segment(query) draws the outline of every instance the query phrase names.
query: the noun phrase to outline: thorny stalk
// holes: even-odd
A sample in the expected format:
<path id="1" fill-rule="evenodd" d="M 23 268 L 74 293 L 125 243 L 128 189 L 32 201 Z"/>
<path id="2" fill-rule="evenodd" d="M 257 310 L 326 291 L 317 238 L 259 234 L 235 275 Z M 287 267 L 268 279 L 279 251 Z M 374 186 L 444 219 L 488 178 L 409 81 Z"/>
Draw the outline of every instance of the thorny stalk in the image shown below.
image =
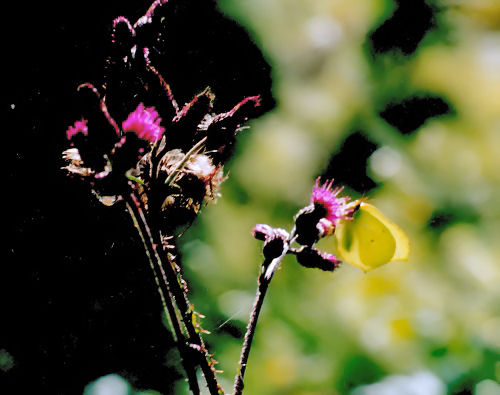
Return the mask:
<path id="1" fill-rule="evenodd" d="M 191 391 L 198 395 L 200 391 L 196 377 L 196 365 L 199 364 L 207 385 L 210 394 L 215 395 L 223 393 L 218 383 L 210 356 L 199 333 L 193 323 L 193 313 L 186 294 L 179 283 L 177 274 L 165 251 L 158 251 L 158 246 L 162 245 L 159 241 L 155 231 L 150 228 L 148 221 L 139 201 L 133 192 L 127 199 L 127 207 L 142 240 L 162 298 L 166 312 L 172 324 L 177 340 L 179 349 Z M 181 321 L 184 327 L 185 335 L 181 329 Z"/>
<path id="2" fill-rule="evenodd" d="M 182 363 L 185 370 L 190 389 L 195 394 L 199 394 L 200 392 L 196 374 L 196 365 L 187 357 L 186 348 L 186 339 L 182 331 L 173 301 L 172 294 L 166 281 L 160 281 L 157 268 L 159 261 L 155 250 L 151 241 L 151 236 L 144 225 L 145 221 L 142 221 L 143 216 L 139 207 L 137 207 L 135 197 L 132 195 L 126 202 L 127 209 L 133 221 L 135 227 L 143 243 L 148 260 L 153 273 L 154 278 L 157 285 L 165 314 L 173 331 L 174 338 L 180 351 Z"/>
<path id="3" fill-rule="evenodd" d="M 81 84 L 78 89 L 84 96 L 89 89 L 99 101 L 82 111 L 82 117 L 66 130 L 66 134 L 70 147 L 62 153 L 67 173 L 87 183 L 100 202 L 109 207 L 123 200 L 143 244 L 161 299 L 163 308 L 179 350 L 190 388 L 193 394 L 201 394 L 196 372 L 199 365 L 210 395 L 224 394 L 216 379 L 215 361 L 208 352 L 201 336 L 204 332 L 199 323 L 198 314 L 188 299 L 186 283 L 182 278 L 179 259 L 172 254 L 179 229 L 190 225 L 204 205 L 217 200 L 219 186 L 224 179 L 224 163 L 230 155 L 237 133 L 244 129 L 244 122 L 262 112 L 261 97 L 253 88 L 228 111 L 220 113 L 214 109 L 215 97 L 209 86 L 183 106 L 179 106 L 168 83 L 154 63 L 157 56 L 150 57 L 150 47 L 155 54 L 166 43 L 165 18 L 170 15 L 166 0 L 154 0 L 147 12 L 134 23 L 121 15 L 113 21 L 110 54 L 107 59 L 106 70 L 101 92 L 90 82 Z M 275 269 L 262 274 L 261 285 L 267 287 Z M 271 258 L 267 269 L 279 266 L 282 256 L 274 266 Z M 251 337 L 247 343 L 246 360 L 251 342 Z M 259 292 L 264 298 L 264 289 Z"/>

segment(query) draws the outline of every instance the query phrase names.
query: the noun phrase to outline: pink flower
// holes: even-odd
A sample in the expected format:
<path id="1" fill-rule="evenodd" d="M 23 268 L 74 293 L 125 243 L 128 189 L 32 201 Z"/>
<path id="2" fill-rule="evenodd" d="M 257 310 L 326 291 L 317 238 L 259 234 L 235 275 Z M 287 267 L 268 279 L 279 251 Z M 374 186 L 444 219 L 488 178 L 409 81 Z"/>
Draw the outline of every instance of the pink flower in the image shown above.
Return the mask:
<path id="1" fill-rule="evenodd" d="M 74 125 L 75 126 L 70 126 L 67 130 L 67 139 L 69 140 L 73 138 L 73 136 L 78 135 L 76 134 L 81 133 L 85 136 L 88 136 L 88 133 L 87 120 L 83 119 L 80 121 L 76 121 Z"/>
<path id="2" fill-rule="evenodd" d="M 136 133 L 139 138 L 154 143 L 159 141 L 166 129 L 160 126 L 161 119 L 157 111 L 152 107 L 146 108 L 143 103 L 140 103 L 135 111 L 129 114 L 128 118 L 123 122 L 122 127 L 124 133 L 131 132 Z"/>
<path id="3" fill-rule="evenodd" d="M 343 189 L 343 187 L 332 189 L 333 179 L 329 182 L 328 181 L 320 186 L 320 178 L 318 178 L 313 189 L 311 197 L 311 204 L 318 205 L 324 208 L 326 211 L 324 218 L 329 221 L 334 225 L 336 225 L 338 221 L 349 219 L 349 215 L 352 211 L 352 208 L 349 208 L 347 204 L 350 198 L 346 197 L 338 198 L 337 196 Z"/>

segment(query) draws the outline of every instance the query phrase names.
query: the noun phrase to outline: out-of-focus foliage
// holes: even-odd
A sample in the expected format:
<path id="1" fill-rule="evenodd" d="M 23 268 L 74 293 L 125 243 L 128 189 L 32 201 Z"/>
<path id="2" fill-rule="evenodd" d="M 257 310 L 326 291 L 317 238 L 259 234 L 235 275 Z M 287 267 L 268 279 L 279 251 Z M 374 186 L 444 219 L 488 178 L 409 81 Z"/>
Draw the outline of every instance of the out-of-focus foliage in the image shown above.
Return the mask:
<path id="1" fill-rule="evenodd" d="M 397 3 L 387 0 L 219 0 L 220 7 L 250 31 L 272 65 L 277 108 L 252 124 L 251 131 L 242 133 L 218 204 L 208 207 L 183 238 L 184 265 L 196 309 L 206 315 L 203 326 L 213 333 L 206 338 L 224 372 L 222 385 L 230 391 L 259 270 L 261 244 L 251 237 L 251 228 L 258 222 L 290 229 L 295 211 L 307 204 L 314 179 L 321 174 L 347 186 L 345 193 L 355 197 L 364 195 L 408 234 L 412 245 L 409 262 L 389 264 L 367 274 L 347 264 L 332 274 L 304 268 L 286 258 L 270 289 L 258 327 L 245 379 L 247 394 L 377 394 L 377 385 L 402 394 L 405 388 L 430 388 L 426 394 L 471 393 L 482 395 L 497 393 L 500 373 L 500 143 L 500 7 L 495 0 L 426 2 L 414 0 Z M 335 254 L 333 239 L 325 239 L 322 247 Z"/>

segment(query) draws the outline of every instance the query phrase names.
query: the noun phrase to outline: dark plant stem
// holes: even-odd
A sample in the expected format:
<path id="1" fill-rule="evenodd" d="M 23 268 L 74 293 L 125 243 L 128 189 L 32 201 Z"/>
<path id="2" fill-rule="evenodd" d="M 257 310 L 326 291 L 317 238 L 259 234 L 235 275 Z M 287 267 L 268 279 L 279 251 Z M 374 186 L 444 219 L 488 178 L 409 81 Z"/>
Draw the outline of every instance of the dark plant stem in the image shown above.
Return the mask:
<path id="1" fill-rule="evenodd" d="M 292 234 L 287 241 L 283 240 L 283 245 L 280 254 L 273 257 L 266 257 L 261 268 L 261 273 L 258 279 L 258 286 L 253 306 L 250 315 L 249 321 L 245 335 L 238 367 L 238 371 L 235 378 L 233 395 L 239 395 L 243 392 L 244 386 L 244 376 L 248 361 L 250 351 L 258 320 L 267 290 L 275 273 L 278 269 L 284 256 L 291 251 L 290 245 L 295 241 L 296 237 Z"/>
<path id="2" fill-rule="evenodd" d="M 142 207 L 140 200 L 132 192 L 126 200 L 133 219 L 139 232 L 144 245 L 160 289 L 163 293 L 169 317 L 173 324 L 174 333 L 180 332 L 183 336 L 178 340 L 178 345 L 191 389 L 195 394 L 200 392 L 196 378 L 195 366 L 199 365 L 204 376 L 210 395 L 217 395 L 223 392 L 217 381 L 216 374 L 209 354 L 199 333 L 193 323 L 193 309 L 178 279 L 174 264 L 169 260 L 167 252 L 163 249 L 159 252 L 158 248 L 162 246 L 160 232 L 150 228 L 145 211 Z M 187 334 L 183 335 L 180 325 L 181 321 Z M 196 386 L 193 381 L 196 381 Z"/>
<path id="3" fill-rule="evenodd" d="M 261 271 L 258 281 L 257 293 L 255 294 L 255 298 L 248 322 L 247 329 L 241 350 L 240 360 L 238 364 L 238 372 L 234 380 L 234 390 L 233 395 L 241 395 L 245 384 L 244 379 L 250 353 L 250 348 L 252 347 L 252 343 L 260 313 L 269 286 L 285 255 L 291 252 L 290 245 L 295 241 L 296 237 L 292 234 L 287 241 L 283 240 L 283 246 L 280 254 L 277 256 L 266 258 L 262 264 Z"/>
<path id="4" fill-rule="evenodd" d="M 234 385 L 234 391 L 233 395 L 238 395 L 242 393 L 244 386 L 244 376 L 250 351 L 257 323 L 267 290 L 272 278 L 267 279 L 265 275 L 265 271 L 264 269 L 259 277 L 257 292 L 251 312 L 249 321 L 245 335 L 237 373 Z M 267 266 L 264 262 L 263 267 Z"/>
<path id="5" fill-rule="evenodd" d="M 196 373 L 196 367 L 187 356 L 189 353 L 187 349 L 187 343 L 180 324 L 173 301 L 172 295 L 168 285 L 165 281 L 161 281 L 155 263 L 159 261 L 156 256 L 156 252 L 153 246 L 149 232 L 144 226 L 144 221 L 139 220 L 142 216 L 141 209 L 136 204 L 136 199 L 131 198 L 126 200 L 127 209 L 130 215 L 142 241 L 157 285 L 165 314 L 168 319 L 173 331 L 174 338 L 177 343 L 181 356 L 182 364 L 186 374 L 190 389 L 195 394 L 200 394 Z"/>

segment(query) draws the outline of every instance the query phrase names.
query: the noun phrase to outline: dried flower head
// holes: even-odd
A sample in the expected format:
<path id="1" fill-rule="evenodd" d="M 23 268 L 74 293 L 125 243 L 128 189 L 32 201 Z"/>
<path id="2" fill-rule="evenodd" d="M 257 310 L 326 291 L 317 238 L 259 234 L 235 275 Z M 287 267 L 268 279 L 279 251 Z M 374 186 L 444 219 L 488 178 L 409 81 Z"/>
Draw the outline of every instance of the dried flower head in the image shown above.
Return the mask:
<path id="1" fill-rule="evenodd" d="M 91 168 L 84 167 L 84 163 L 81 157 L 80 153 L 78 149 L 73 147 L 63 151 L 63 160 L 68 164 L 62 169 L 66 169 L 69 173 L 83 177 L 88 177 L 94 174 L 94 172 Z"/>
<path id="2" fill-rule="evenodd" d="M 165 154 L 160 162 L 159 168 L 159 176 L 163 175 L 164 178 L 170 178 L 172 182 L 181 187 L 186 187 L 186 181 L 191 189 L 196 189 L 199 193 L 191 193 L 191 197 L 200 202 L 203 200 L 206 202 L 214 201 L 219 196 L 218 189 L 225 178 L 222 165 L 214 165 L 211 158 L 205 154 L 196 154 L 190 155 L 186 160 L 186 155 L 179 149 L 174 149 L 169 151 Z M 180 192 L 177 189 L 176 193 Z"/>
<path id="3" fill-rule="evenodd" d="M 128 118 L 123 122 L 122 127 L 124 133 L 133 132 L 141 139 L 154 143 L 159 141 L 166 129 L 160 126 L 161 119 L 154 107 L 145 107 L 143 103 L 140 103 L 135 111 L 129 114 Z"/>

